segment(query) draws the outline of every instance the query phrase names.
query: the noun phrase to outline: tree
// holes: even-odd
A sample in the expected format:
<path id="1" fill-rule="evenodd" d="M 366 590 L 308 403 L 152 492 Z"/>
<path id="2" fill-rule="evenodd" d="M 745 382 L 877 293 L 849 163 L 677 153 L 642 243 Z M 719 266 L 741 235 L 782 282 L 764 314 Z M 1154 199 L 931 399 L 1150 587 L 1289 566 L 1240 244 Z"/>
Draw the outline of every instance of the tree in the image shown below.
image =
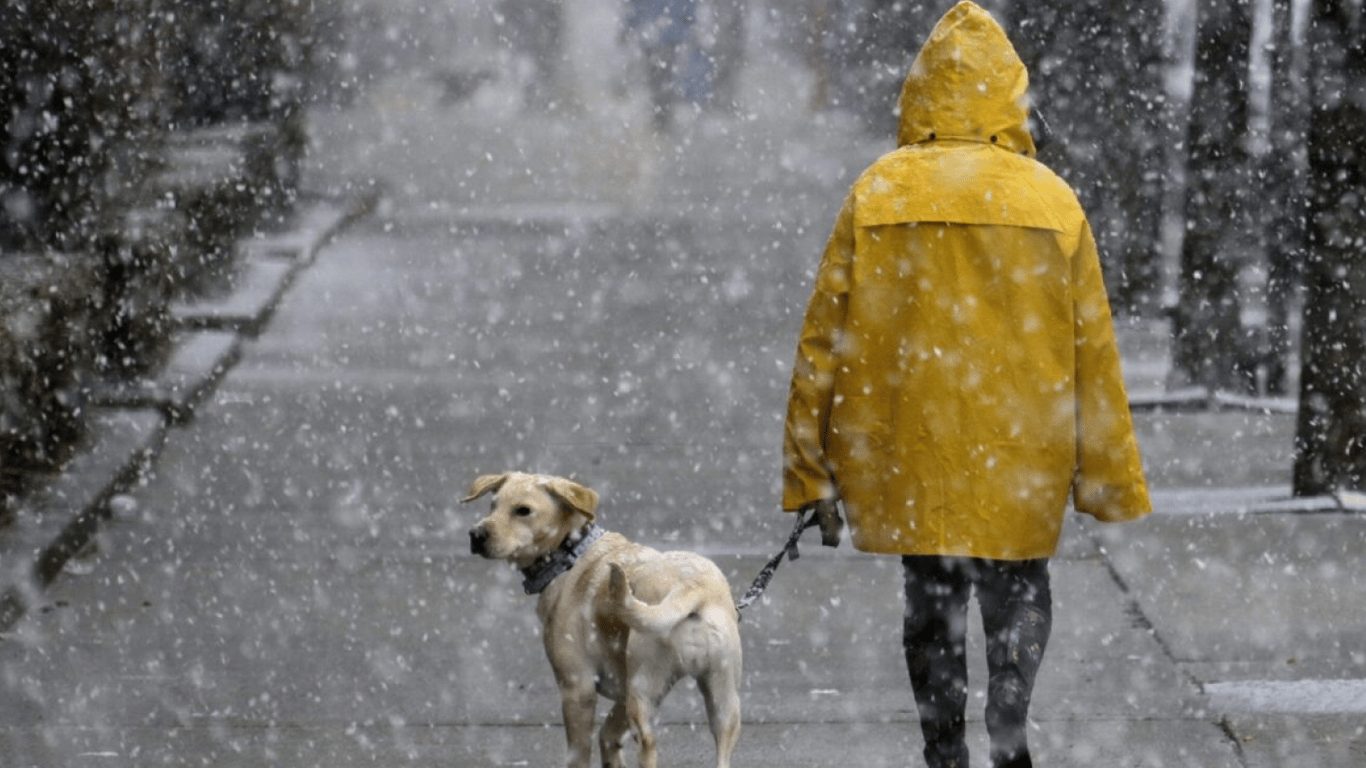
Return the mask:
<path id="1" fill-rule="evenodd" d="M 1040 158 L 1073 185 L 1091 221 L 1104 261 L 1111 298 L 1117 309 L 1140 314 L 1148 312 L 1156 302 L 1163 157 L 1166 133 L 1163 127 L 1162 43 L 1164 3 L 1157 0 L 1123 4 L 1094 0 L 1076 0 L 1064 3 L 1031 3 L 1013 0 L 1003 12 L 1014 44 L 1030 72 L 1032 101 L 1049 126 L 1054 139 L 1040 150 Z"/>
<path id="2" fill-rule="evenodd" d="M 1254 193 L 1253 164 L 1248 151 L 1249 92 L 1248 83 L 1249 47 L 1252 30 L 1250 0 L 1199 0 L 1191 102 L 1187 136 L 1187 182 L 1178 305 L 1174 309 L 1173 384 L 1196 384 L 1215 390 L 1251 391 L 1255 373 L 1249 351 L 1256 344 L 1243 324 L 1240 280 L 1252 266 L 1260 264 L 1260 242 L 1253 236 L 1261 201 Z"/>
<path id="3" fill-rule="evenodd" d="M 1366 21 L 1361 4 L 1350 0 L 1318 0 L 1313 6 L 1308 35 L 1313 92 L 1307 149 L 1309 178 L 1309 253 L 1305 265 L 1305 304 L 1302 343 L 1302 364 L 1293 484 L 1295 495 L 1318 495 L 1342 489 L 1366 489 L 1366 132 L 1366 105 L 1361 96 L 1366 80 Z"/>
<path id="4" fill-rule="evenodd" d="M 99 71 L 81 52 L 90 50 L 101 25 L 82 18 L 73 2 L 55 0 L 52 6 L 29 3 L 8 4 L 0 13 L 0 105 L 6 118 L 0 121 L 0 230 L 0 245 L 15 249 L 36 250 L 51 247 L 72 251 L 89 241 L 98 200 L 95 192 L 109 154 L 97 150 L 95 140 L 101 116 L 94 107 Z M 96 12 L 92 12 L 95 22 L 107 20 Z"/>
<path id="5" fill-rule="evenodd" d="M 1264 177 L 1268 209 L 1262 217 L 1267 266 L 1265 286 L 1266 326 L 1265 352 L 1262 362 L 1265 367 L 1267 394 L 1282 395 L 1289 393 L 1292 354 L 1291 323 L 1292 306 L 1302 284 L 1307 247 L 1305 217 L 1307 200 L 1305 143 L 1308 127 L 1308 64 L 1302 39 L 1303 25 L 1301 14 L 1294 13 L 1295 0 L 1272 0 L 1271 54 L 1270 58 L 1271 88 L 1264 136 L 1255 137 L 1256 169 Z"/>

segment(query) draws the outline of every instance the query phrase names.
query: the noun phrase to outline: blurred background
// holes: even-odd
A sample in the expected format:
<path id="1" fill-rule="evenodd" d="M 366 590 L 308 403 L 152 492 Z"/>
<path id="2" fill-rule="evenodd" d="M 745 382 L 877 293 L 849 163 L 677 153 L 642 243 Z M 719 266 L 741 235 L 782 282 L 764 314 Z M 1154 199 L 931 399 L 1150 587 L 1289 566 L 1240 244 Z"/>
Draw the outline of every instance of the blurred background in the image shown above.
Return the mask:
<path id="1" fill-rule="evenodd" d="M 0 13 L 0 274 L 0 453 L 6 499 L 22 486 L 24 473 L 58 468 L 82 433 L 83 405 L 102 383 L 156 370 L 168 350 L 170 301 L 229 291 L 237 275 L 232 244 L 244 234 L 284 226 L 298 197 L 382 185 L 385 206 L 465 213 L 532 197 L 563 213 L 671 208 L 695 219 L 738 215 L 759 223 L 794 214 L 806 194 L 817 206 L 793 225 L 824 234 L 831 207 L 862 164 L 893 147 L 896 92 L 918 45 L 950 3 L 922 0 L 318 0 L 56 0 L 8 3 Z M 1112 302 L 1120 322 L 1143 321 L 1134 353 L 1149 360 L 1153 388 L 1206 402 L 1217 392 L 1258 399 L 1253 408 L 1296 414 L 1293 486 L 1298 495 L 1363 485 L 1366 457 L 1351 437 L 1366 420 L 1362 280 L 1365 276 L 1360 152 L 1362 22 L 1355 2 L 1280 0 L 1023 3 L 985 2 L 1003 23 L 1033 74 L 1032 95 L 1053 139 L 1040 155 L 1078 190 L 1100 243 Z M 733 151 L 777 170 L 741 178 L 704 199 L 688 196 L 688 177 L 713 181 Z M 664 178 L 662 157 L 681 164 L 683 177 Z M 543 128 L 530 139 L 510 126 Z M 801 131 L 815 141 L 783 141 Z"/>

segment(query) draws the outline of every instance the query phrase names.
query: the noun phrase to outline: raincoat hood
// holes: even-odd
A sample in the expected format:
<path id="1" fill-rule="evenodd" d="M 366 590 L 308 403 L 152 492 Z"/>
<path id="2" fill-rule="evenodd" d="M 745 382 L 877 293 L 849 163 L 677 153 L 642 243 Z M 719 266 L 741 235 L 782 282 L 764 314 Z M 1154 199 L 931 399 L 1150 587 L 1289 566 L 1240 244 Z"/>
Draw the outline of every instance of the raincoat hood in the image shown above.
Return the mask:
<path id="1" fill-rule="evenodd" d="M 960 2 L 941 19 L 918 54 L 903 85 L 899 101 L 900 111 L 898 147 L 934 140 L 959 140 L 993 144 L 1032 158 L 1036 147 L 1028 129 L 1029 109 L 1028 72 L 1000 25 L 982 8 L 971 2 Z"/>

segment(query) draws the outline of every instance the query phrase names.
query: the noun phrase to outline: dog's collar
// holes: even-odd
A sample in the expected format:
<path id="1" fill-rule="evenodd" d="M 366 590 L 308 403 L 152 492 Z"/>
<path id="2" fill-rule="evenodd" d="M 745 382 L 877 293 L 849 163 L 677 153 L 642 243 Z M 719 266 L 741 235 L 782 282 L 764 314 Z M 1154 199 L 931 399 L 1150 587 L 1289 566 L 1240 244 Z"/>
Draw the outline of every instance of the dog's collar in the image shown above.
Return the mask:
<path id="1" fill-rule="evenodd" d="M 579 533 L 579 538 L 575 539 L 573 534 L 567 537 L 555 551 L 539 559 L 531 565 L 520 570 L 524 577 L 523 585 L 526 593 L 534 595 L 542 592 L 554 579 L 570 570 L 578 559 L 586 552 L 589 547 L 606 533 L 605 529 L 591 523 L 588 527 Z"/>

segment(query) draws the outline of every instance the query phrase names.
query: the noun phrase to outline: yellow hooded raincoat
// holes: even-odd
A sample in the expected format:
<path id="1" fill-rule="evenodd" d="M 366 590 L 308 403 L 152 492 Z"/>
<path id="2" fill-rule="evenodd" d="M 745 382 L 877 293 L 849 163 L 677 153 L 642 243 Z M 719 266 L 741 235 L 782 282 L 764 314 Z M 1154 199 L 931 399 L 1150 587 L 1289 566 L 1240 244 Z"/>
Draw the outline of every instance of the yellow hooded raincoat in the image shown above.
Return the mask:
<path id="1" fill-rule="evenodd" d="M 783 508 L 794 511 L 823 498 L 841 497 L 855 547 L 886 554 L 955 555 L 1010 560 L 1050 557 L 1055 552 L 1069 495 L 1077 508 L 1107 522 L 1134 519 L 1150 511 L 1096 247 L 1084 213 L 1069 186 L 1035 159 L 1028 125 L 1028 74 L 1000 26 L 980 7 L 963 1 L 941 20 L 918 55 L 902 88 L 898 149 L 879 159 L 858 179 L 842 207 L 820 266 L 800 337 L 785 428 Z"/>

